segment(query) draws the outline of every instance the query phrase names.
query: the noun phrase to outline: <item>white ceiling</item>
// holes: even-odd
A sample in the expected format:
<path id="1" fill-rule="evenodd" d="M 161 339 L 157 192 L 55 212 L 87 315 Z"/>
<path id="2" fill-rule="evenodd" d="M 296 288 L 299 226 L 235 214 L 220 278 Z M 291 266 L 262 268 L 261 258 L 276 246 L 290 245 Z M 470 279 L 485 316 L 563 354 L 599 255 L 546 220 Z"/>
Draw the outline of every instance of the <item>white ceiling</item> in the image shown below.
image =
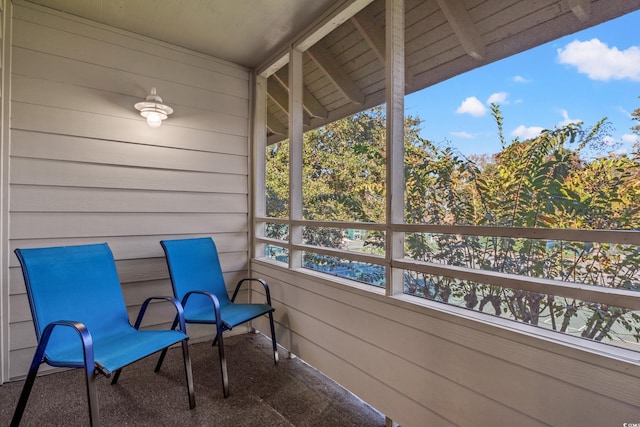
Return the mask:
<path id="1" fill-rule="evenodd" d="M 126 30 L 253 68 L 260 64 L 294 35 L 298 33 L 336 1 L 333 0 L 111 0 L 27 0 L 34 3 L 121 29 Z"/>

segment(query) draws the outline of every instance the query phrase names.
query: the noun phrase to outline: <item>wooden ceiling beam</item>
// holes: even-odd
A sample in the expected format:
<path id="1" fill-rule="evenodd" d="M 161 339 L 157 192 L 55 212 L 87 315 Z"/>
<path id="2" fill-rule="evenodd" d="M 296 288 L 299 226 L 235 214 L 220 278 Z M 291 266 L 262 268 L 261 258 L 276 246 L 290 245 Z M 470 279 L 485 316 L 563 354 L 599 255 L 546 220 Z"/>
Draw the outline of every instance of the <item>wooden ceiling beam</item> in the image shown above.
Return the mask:
<path id="1" fill-rule="evenodd" d="M 267 87 L 267 94 L 270 99 L 281 109 L 287 114 L 289 113 L 288 108 L 288 92 L 281 84 L 278 79 L 274 78 L 268 82 Z M 309 125 L 311 120 L 311 116 L 305 111 L 303 114 L 303 121 L 305 125 Z"/>
<path id="2" fill-rule="evenodd" d="M 581 22 L 585 22 L 589 20 L 591 16 L 591 0 L 566 0 L 567 5 L 573 13 Z"/>
<path id="3" fill-rule="evenodd" d="M 306 33 L 293 43 L 294 48 L 302 51 L 306 51 L 315 45 L 327 35 L 347 21 L 354 15 L 369 5 L 374 0 L 337 0 L 332 8 L 325 13 L 317 22 L 310 27 Z"/>
<path id="4" fill-rule="evenodd" d="M 374 52 L 383 65 L 385 61 L 385 36 L 383 30 L 376 27 L 374 17 L 370 8 L 366 8 L 351 18 L 352 23 Z"/>
<path id="5" fill-rule="evenodd" d="M 335 60 L 325 48 L 317 44 L 308 49 L 307 53 L 317 65 L 340 91 L 349 99 L 360 106 L 364 103 L 365 98 L 361 91 L 342 68 L 337 65 Z"/>
<path id="6" fill-rule="evenodd" d="M 286 136 L 287 134 L 287 128 L 271 113 L 267 112 L 267 128 L 274 134 Z"/>
<path id="7" fill-rule="evenodd" d="M 386 44 L 384 32 L 381 28 L 376 27 L 375 20 L 370 8 L 366 8 L 350 19 L 352 23 L 369 46 L 376 55 L 381 64 L 385 65 L 385 54 Z M 405 87 L 411 87 L 412 83 L 412 77 L 408 69 L 405 68 Z"/>
<path id="8" fill-rule="evenodd" d="M 288 94 L 279 83 L 275 79 L 271 78 L 268 82 L 267 87 L 267 93 L 270 99 L 281 109 L 288 114 Z"/>
<path id="9" fill-rule="evenodd" d="M 482 42 L 482 38 L 476 26 L 473 22 L 468 12 L 459 0 L 436 0 L 439 6 L 467 54 L 476 60 L 480 60 L 484 59 L 486 45 Z"/>
<path id="10" fill-rule="evenodd" d="M 313 95 L 309 89 L 305 86 L 303 86 L 303 107 L 310 116 L 324 118 L 328 118 L 328 112 L 322 105 Z M 286 68 L 282 68 L 272 75 L 288 92 L 288 72 Z"/>

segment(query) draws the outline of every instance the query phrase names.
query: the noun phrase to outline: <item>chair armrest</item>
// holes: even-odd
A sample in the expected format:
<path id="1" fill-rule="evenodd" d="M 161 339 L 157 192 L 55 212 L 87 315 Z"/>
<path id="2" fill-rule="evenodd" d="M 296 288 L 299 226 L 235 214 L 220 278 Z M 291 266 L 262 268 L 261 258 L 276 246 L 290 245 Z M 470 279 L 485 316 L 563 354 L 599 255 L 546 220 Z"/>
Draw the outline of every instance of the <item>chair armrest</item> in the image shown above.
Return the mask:
<path id="1" fill-rule="evenodd" d="M 178 323 L 180 325 L 179 330 L 186 334 L 186 329 L 184 317 L 184 312 L 183 305 L 175 298 L 171 296 L 153 296 L 146 299 L 143 303 L 141 307 L 134 326 L 135 329 L 139 329 L 141 323 L 144 315 L 148 306 L 151 301 L 156 300 L 162 300 L 167 301 L 172 303 L 176 310 L 176 316 L 175 320 L 171 329 L 175 328 Z"/>
<path id="2" fill-rule="evenodd" d="M 267 305 L 271 306 L 271 300 L 269 287 L 267 283 L 263 279 L 255 278 L 246 278 L 239 281 L 233 294 L 231 301 L 234 302 L 239 290 L 241 286 L 244 282 L 256 281 L 262 284 L 265 290 L 266 297 L 266 301 Z"/>
<path id="3" fill-rule="evenodd" d="M 206 291 L 194 290 L 189 292 L 185 294 L 182 300 L 182 305 L 184 308 L 187 304 L 188 300 L 191 296 L 196 294 L 205 296 L 211 299 L 216 315 L 218 315 L 220 310 L 220 305 L 219 300 L 215 294 Z"/>
<path id="4" fill-rule="evenodd" d="M 211 299 L 214 308 L 214 312 L 216 320 L 217 330 L 220 331 L 223 325 L 220 312 L 220 304 L 219 300 L 215 294 L 206 291 L 194 290 L 186 293 L 182 300 L 182 306 L 186 307 L 189 297 L 195 294 L 203 295 Z M 224 325 L 227 329 L 231 329 L 231 326 L 226 323 Z"/>
<path id="5" fill-rule="evenodd" d="M 92 337 L 86 325 L 80 322 L 64 320 L 60 320 L 51 322 L 47 324 L 42 333 L 34 356 L 33 363 L 40 363 L 43 359 L 45 350 L 54 328 L 59 326 L 64 327 L 69 327 L 75 330 L 82 342 L 84 363 L 87 370 L 87 375 L 93 375 L 95 369 L 106 377 L 111 377 L 111 372 L 107 370 L 101 365 L 94 360 L 93 343 Z"/>

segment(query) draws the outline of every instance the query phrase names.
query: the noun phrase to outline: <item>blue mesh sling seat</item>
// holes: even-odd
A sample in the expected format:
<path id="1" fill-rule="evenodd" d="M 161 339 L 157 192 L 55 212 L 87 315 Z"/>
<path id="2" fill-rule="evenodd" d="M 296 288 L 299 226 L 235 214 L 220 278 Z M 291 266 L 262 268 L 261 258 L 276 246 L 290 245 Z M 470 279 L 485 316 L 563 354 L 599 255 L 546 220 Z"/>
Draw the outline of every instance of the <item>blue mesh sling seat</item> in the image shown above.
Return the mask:
<path id="1" fill-rule="evenodd" d="M 39 367 L 43 363 L 56 367 L 85 368 L 90 421 L 92 425 L 99 425 L 97 394 L 95 381 L 98 374 L 109 377 L 113 374 L 112 384 L 116 383 L 123 367 L 178 343 L 182 346 L 189 403 L 191 408 L 195 407 L 192 374 L 182 307 L 174 297 L 151 297 L 144 301 L 134 326 L 130 324 L 113 256 L 107 244 L 97 244 L 61 247 L 19 249 L 15 251 L 21 265 L 34 323 L 38 344 L 11 425 L 19 425 Z M 175 324 L 181 324 L 179 330 L 138 330 L 149 302 L 157 299 L 172 302 L 177 313 Z M 156 367 L 156 373 L 162 364 L 161 358 Z M 173 314 L 168 321 L 174 321 Z"/>
<path id="2" fill-rule="evenodd" d="M 272 343 L 275 363 L 278 364 L 278 357 L 271 301 L 269 288 L 266 282 L 260 279 L 248 278 L 239 281 L 230 300 L 228 295 L 215 243 L 212 238 L 188 238 L 190 239 L 162 240 L 161 244 L 165 252 L 175 296 L 181 301 L 185 309 L 185 323 L 211 324 L 216 326 L 215 344 L 217 340 L 219 355 L 224 397 L 228 397 L 228 377 L 223 342 L 223 332 L 265 314 L 269 316 Z M 266 296 L 266 304 L 251 303 L 247 304 L 234 302 L 242 284 L 251 281 L 259 282 L 264 288 Z"/>

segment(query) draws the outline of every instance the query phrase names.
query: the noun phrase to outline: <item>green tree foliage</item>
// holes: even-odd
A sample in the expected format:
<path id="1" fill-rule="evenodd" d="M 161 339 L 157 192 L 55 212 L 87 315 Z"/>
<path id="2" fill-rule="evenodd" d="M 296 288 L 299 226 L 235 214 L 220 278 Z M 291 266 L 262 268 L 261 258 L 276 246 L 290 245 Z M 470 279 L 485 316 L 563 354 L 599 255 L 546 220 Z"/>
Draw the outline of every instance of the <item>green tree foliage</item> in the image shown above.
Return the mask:
<path id="1" fill-rule="evenodd" d="M 384 117 L 382 109 L 376 108 L 305 133 L 303 143 L 303 217 L 308 220 L 384 222 L 384 190 L 385 172 L 384 159 L 385 135 Z M 272 217 L 286 217 L 288 206 L 288 141 L 269 146 L 267 153 L 267 214 Z"/>
<path id="2" fill-rule="evenodd" d="M 640 163 L 638 157 L 612 155 L 587 159 L 586 153 L 592 153 L 602 147 L 604 119 L 587 131 L 579 123 L 543 132 L 537 137 L 526 141 L 515 140 L 507 144 L 502 135 L 500 109 L 492 106 L 503 150 L 490 161 L 481 158 L 482 169 L 474 161 L 453 155 L 449 149 L 431 153 L 431 163 L 425 163 L 420 175 L 440 178 L 421 181 L 424 185 L 419 206 L 425 207 L 422 223 L 487 226 L 598 229 L 640 229 Z M 554 279 L 617 288 L 636 289 L 639 283 L 637 247 L 584 242 L 557 242 L 541 240 L 442 235 L 428 236 L 418 234 L 407 239 L 407 251 L 413 259 L 520 275 Z M 417 273 L 407 274 L 406 289 L 412 294 L 465 306 L 537 325 L 547 321 L 553 329 L 565 332 L 577 322 L 582 323 L 582 336 L 600 340 L 611 336 L 615 324 L 632 333 L 638 334 L 637 316 L 625 309 L 504 288 L 445 277 L 426 277 Z M 439 188 L 438 181 L 447 183 Z"/>
<path id="3" fill-rule="evenodd" d="M 385 135 L 384 112 L 381 108 L 375 108 L 305 133 L 303 141 L 303 218 L 307 220 L 373 222 L 384 222 L 385 202 L 384 184 L 385 180 Z M 288 141 L 267 147 L 267 215 L 271 217 L 288 217 Z M 334 248 L 340 247 L 344 235 L 340 229 L 312 227 L 304 227 L 303 238 L 305 243 Z M 284 227 L 272 225 L 268 231 L 271 237 L 283 238 L 286 231 Z M 375 236 L 371 235 L 371 242 L 376 242 Z M 307 261 L 312 262 L 310 255 L 306 255 Z"/>
<path id="4" fill-rule="evenodd" d="M 384 112 L 380 107 L 332 123 L 322 128 L 310 131 L 305 134 L 303 152 L 304 163 L 303 170 L 303 214 L 305 219 L 314 220 L 384 222 L 385 143 Z"/>

